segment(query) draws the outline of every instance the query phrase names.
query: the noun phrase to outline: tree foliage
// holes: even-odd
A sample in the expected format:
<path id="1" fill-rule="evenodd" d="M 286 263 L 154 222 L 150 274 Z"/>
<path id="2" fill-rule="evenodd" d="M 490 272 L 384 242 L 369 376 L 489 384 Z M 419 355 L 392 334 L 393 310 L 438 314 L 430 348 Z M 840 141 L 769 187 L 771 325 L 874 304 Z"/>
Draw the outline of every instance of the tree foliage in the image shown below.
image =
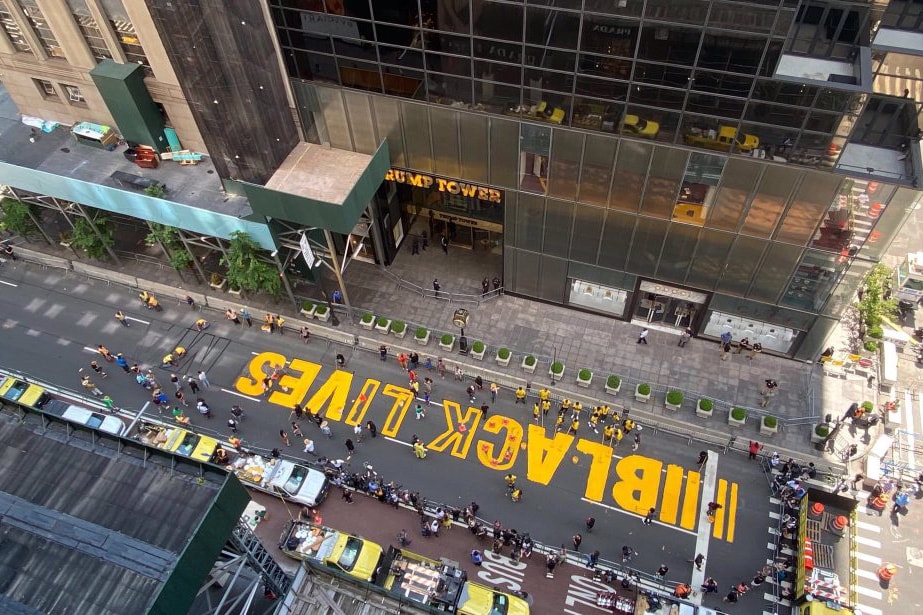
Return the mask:
<path id="1" fill-rule="evenodd" d="M 0 205 L 0 222 L 3 228 L 27 238 L 37 229 L 29 213 L 35 213 L 36 206 L 25 203 L 15 199 L 5 198 Z"/>
<path id="2" fill-rule="evenodd" d="M 230 244 L 225 257 L 221 258 L 221 264 L 227 267 L 227 280 L 231 288 L 255 292 L 264 291 L 275 297 L 281 296 L 282 287 L 280 275 L 276 268 L 261 258 L 262 248 L 251 239 L 247 233 L 240 231 L 236 231 L 231 234 Z"/>
<path id="3" fill-rule="evenodd" d="M 858 307 L 865 327 L 869 330 L 881 327 L 884 318 L 894 319 L 897 315 L 897 301 L 890 297 L 890 285 L 891 269 L 881 264 L 877 264 L 871 270 L 866 277 L 864 284 L 864 291 Z M 890 298 L 885 298 L 886 294 Z"/>
<path id="4" fill-rule="evenodd" d="M 90 221 L 84 218 L 78 218 L 74 224 L 72 244 L 75 248 L 84 252 L 91 258 L 102 259 L 107 256 L 107 249 L 114 245 L 115 228 L 113 223 L 109 217 L 97 211 L 91 215 L 93 224 L 98 228 L 99 235 L 94 231 Z"/>

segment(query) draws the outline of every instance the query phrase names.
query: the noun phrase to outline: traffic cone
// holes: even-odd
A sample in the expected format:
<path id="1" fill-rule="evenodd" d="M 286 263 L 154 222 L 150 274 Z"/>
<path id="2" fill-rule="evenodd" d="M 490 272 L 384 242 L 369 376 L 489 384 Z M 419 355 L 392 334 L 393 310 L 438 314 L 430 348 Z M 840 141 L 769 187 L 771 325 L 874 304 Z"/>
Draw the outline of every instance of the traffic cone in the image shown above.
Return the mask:
<path id="1" fill-rule="evenodd" d="M 888 583 L 893 577 L 897 573 L 897 568 L 894 564 L 886 563 L 879 568 L 877 573 L 880 580 L 884 583 Z"/>

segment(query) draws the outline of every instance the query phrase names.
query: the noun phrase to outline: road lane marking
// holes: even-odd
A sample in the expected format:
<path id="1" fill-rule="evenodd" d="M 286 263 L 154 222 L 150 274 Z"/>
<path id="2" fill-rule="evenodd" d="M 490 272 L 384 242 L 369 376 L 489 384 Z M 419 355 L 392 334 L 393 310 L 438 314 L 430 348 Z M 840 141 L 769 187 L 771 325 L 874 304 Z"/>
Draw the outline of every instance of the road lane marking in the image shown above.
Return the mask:
<path id="1" fill-rule="evenodd" d="M 609 510 L 627 515 L 636 519 L 641 519 L 644 517 L 638 514 L 618 507 L 612 506 L 583 497 L 580 499 L 587 503 L 605 508 Z M 694 536 L 695 532 L 683 528 L 668 524 L 655 520 L 653 523 L 685 534 Z"/>
<path id="2" fill-rule="evenodd" d="M 386 436 L 385 435 L 384 439 L 407 447 L 412 447 L 412 444 L 392 437 Z"/>
<path id="3" fill-rule="evenodd" d="M 863 537 L 864 536 L 856 536 L 855 541 L 859 544 L 875 548 L 881 548 L 881 544 L 879 541 Z"/>
<path id="4" fill-rule="evenodd" d="M 879 557 L 858 552 L 856 553 L 856 557 L 858 560 L 870 563 L 876 566 L 880 565 L 882 561 L 880 557 Z"/>
<path id="5" fill-rule="evenodd" d="M 260 404 L 262 400 L 253 397 L 247 396 L 232 390 L 221 388 L 220 390 L 223 392 L 252 401 Z"/>
<path id="6" fill-rule="evenodd" d="M 733 543 L 735 535 L 736 525 L 736 516 L 737 504 L 738 486 L 736 482 L 732 482 L 730 485 L 730 496 L 727 505 L 727 530 L 725 536 L 725 540 L 729 543 Z"/>
<path id="7" fill-rule="evenodd" d="M 1 280 L 0 279 L 0 284 L 2 284 L 13 287 L 18 287 L 18 284 L 13 283 Z"/>
<path id="8" fill-rule="evenodd" d="M 858 610 L 859 608 L 864 615 L 883 615 L 883 611 L 877 608 L 868 606 L 861 604 L 856 604 L 855 606 Z"/>
<path id="9" fill-rule="evenodd" d="M 880 600 L 882 597 L 882 593 L 879 591 L 869 589 L 861 586 L 857 586 L 856 591 L 857 593 L 871 598 Z"/>
<path id="10" fill-rule="evenodd" d="M 858 520 L 857 525 L 858 529 L 869 532 L 876 533 L 881 533 L 881 528 L 873 524 L 864 521 Z"/>
<path id="11" fill-rule="evenodd" d="M 84 345 L 83 350 L 94 354 L 98 354 L 99 352 L 98 348 L 93 348 L 85 346 Z"/>
<path id="12" fill-rule="evenodd" d="M 857 569 L 856 573 L 858 577 L 862 578 L 876 582 L 880 582 L 880 581 L 876 573 L 869 571 L 861 569 Z"/>
<path id="13" fill-rule="evenodd" d="M 129 316 L 126 316 L 125 319 L 128 320 L 146 325 L 148 325 L 151 323 L 148 321 Z"/>
<path id="14" fill-rule="evenodd" d="M 700 554 L 705 557 L 707 562 L 712 526 L 707 517 L 708 504 L 714 500 L 717 477 L 718 456 L 716 452 L 709 449 L 707 459 L 704 465 L 704 479 L 702 483 L 701 500 L 699 510 L 699 519 L 697 531 L 695 532 L 696 542 L 694 558 Z M 691 583 L 692 587 L 699 587 L 704 583 L 705 577 L 704 567 L 700 570 L 693 564 Z M 701 605 L 704 597 L 704 592 L 693 592 L 693 602 L 697 605 Z M 721 484 L 726 486 L 726 481 L 721 480 Z M 720 509 L 716 512 L 720 512 L 724 509 Z"/>

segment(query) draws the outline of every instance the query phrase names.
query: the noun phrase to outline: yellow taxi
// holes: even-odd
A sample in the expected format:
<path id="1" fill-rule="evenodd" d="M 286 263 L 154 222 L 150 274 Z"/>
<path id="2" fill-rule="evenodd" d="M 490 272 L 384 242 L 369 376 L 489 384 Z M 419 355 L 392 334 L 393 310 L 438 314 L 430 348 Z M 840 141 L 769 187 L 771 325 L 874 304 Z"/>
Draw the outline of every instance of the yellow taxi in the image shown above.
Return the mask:
<path id="1" fill-rule="evenodd" d="M 625 115 L 622 125 L 621 132 L 628 135 L 646 138 L 655 138 L 659 132 L 660 126 L 658 122 L 643 119 L 636 115 Z"/>
<path id="2" fill-rule="evenodd" d="M 210 461 L 219 443 L 216 439 L 191 432 L 183 429 L 175 428 L 170 431 L 167 436 L 167 440 L 161 448 L 178 455 L 202 461 Z"/>
<path id="3" fill-rule="evenodd" d="M 467 582 L 464 586 L 458 604 L 458 613 L 462 615 L 529 615 L 530 611 L 529 604 L 521 598 L 491 589 L 483 585 Z"/>

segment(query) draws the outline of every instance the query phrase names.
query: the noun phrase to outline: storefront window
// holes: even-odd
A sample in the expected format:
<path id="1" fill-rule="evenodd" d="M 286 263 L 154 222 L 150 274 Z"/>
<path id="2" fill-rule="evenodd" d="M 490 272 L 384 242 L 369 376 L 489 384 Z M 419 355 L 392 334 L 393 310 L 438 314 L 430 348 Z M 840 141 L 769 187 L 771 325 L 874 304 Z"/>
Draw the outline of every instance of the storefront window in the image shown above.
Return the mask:
<path id="1" fill-rule="evenodd" d="M 539 126 L 523 122 L 521 126 L 520 169 L 520 189 L 543 194 L 547 192 L 547 186 L 549 158 L 551 139 L 551 131 L 550 127 Z"/>
<path id="2" fill-rule="evenodd" d="M 570 289 L 568 299 L 568 304 L 579 306 L 596 311 L 603 312 L 618 317 L 623 317 L 628 300 L 629 291 L 614 288 L 570 278 Z"/>
<path id="3" fill-rule="evenodd" d="M 715 311 L 711 311 L 702 334 L 709 337 L 718 338 L 725 332 L 731 333 L 733 340 L 738 341 L 747 338 L 751 344 L 761 343 L 763 349 L 785 354 L 789 354 L 801 332 L 797 330 L 732 314 Z"/>
<path id="4" fill-rule="evenodd" d="M 717 189 L 727 158 L 723 156 L 698 153 L 692 153 L 684 176 L 679 195 L 675 203 L 673 211 L 673 220 L 700 226 L 704 225 L 707 213 L 714 200 Z"/>
<path id="5" fill-rule="evenodd" d="M 794 308 L 817 312 L 821 309 L 837 282 L 842 271 L 848 265 L 848 259 L 844 259 L 832 254 L 813 251 L 808 251 L 794 273 L 782 299 L 781 304 Z"/>

